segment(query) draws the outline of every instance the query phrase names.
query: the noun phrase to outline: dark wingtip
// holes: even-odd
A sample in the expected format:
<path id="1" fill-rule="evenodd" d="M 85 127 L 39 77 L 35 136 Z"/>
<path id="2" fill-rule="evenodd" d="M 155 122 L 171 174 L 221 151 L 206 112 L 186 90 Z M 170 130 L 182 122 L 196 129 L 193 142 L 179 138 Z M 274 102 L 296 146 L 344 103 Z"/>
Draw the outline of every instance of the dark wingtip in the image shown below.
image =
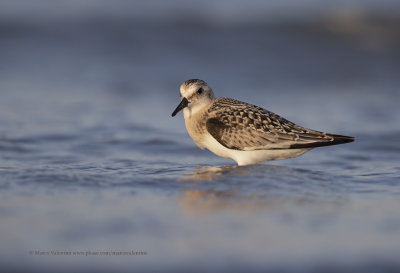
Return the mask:
<path id="1" fill-rule="evenodd" d="M 356 139 L 355 138 L 350 136 L 336 135 L 333 134 L 329 134 L 327 135 L 333 137 L 332 145 L 338 144 L 342 144 L 352 142 Z"/>
<path id="2" fill-rule="evenodd" d="M 326 134 L 326 135 L 331 137 L 334 139 L 330 141 L 324 141 L 298 144 L 294 144 L 289 147 L 293 149 L 309 148 L 313 148 L 327 146 L 342 144 L 352 142 L 356 139 L 353 137 L 340 135 L 330 134 Z"/>

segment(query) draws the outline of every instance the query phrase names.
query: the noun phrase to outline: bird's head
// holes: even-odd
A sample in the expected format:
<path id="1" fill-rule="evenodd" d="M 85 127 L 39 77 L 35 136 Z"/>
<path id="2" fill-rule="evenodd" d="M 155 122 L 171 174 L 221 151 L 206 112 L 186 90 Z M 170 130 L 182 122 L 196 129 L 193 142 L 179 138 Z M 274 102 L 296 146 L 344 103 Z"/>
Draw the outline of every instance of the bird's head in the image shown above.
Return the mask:
<path id="1" fill-rule="evenodd" d="M 197 111 L 210 104 L 214 98 L 214 95 L 212 90 L 207 83 L 202 80 L 196 79 L 190 79 L 181 84 L 180 89 L 180 93 L 181 101 L 177 108 L 173 111 L 172 116 L 174 116 L 180 111 L 186 107 L 191 115 L 197 112 Z"/>

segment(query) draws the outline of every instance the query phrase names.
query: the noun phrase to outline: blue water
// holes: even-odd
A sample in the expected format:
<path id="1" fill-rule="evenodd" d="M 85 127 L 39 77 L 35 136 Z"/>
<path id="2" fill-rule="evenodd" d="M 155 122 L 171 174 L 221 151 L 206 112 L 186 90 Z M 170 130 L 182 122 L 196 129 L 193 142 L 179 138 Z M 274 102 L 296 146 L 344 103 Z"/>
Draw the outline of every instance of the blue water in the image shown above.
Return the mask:
<path id="1" fill-rule="evenodd" d="M 0 27 L 0 263 L 3 268 L 26 271 L 77 270 L 149 271 L 161 269 L 172 272 L 191 270 L 227 271 L 338 272 L 399 272 L 400 232 L 400 92 L 399 31 L 395 20 L 350 21 L 345 24 L 327 20 L 270 21 L 210 22 L 184 17 L 163 21 L 102 16 L 99 9 L 91 16 L 68 20 L 52 15 L 42 18 L 21 16 L 3 17 Z M 231 97 L 262 106 L 300 125 L 318 130 L 354 136 L 356 141 L 349 144 L 315 149 L 298 158 L 238 168 L 233 162 L 197 148 L 186 132 L 181 114 L 174 118 L 170 116 L 179 101 L 179 84 L 193 77 L 208 81 L 217 96 Z M 69 252 L 140 251 L 147 255 L 53 255 L 51 251 Z"/>

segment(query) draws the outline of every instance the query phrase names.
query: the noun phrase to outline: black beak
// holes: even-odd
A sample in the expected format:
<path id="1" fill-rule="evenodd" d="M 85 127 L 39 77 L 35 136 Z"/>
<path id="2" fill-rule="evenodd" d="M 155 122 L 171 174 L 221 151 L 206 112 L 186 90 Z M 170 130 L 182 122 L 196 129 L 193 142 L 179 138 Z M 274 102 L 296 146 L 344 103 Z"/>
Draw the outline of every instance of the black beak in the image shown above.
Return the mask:
<path id="1" fill-rule="evenodd" d="M 187 107 L 189 102 L 188 101 L 185 97 L 181 100 L 181 102 L 180 103 L 173 112 L 171 116 L 173 117 L 180 111 L 186 107 Z"/>

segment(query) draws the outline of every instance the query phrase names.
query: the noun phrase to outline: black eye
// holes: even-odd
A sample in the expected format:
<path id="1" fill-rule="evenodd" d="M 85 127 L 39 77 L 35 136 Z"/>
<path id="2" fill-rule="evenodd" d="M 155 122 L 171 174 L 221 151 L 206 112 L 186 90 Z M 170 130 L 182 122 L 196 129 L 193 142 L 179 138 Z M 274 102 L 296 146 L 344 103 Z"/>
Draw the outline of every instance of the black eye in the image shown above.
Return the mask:
<path id="1" fill-rule="evenodd" d="M 197 94 L 202 94 L 203 92 L 203 88 L 199 88 L 197 91 Z"/>

